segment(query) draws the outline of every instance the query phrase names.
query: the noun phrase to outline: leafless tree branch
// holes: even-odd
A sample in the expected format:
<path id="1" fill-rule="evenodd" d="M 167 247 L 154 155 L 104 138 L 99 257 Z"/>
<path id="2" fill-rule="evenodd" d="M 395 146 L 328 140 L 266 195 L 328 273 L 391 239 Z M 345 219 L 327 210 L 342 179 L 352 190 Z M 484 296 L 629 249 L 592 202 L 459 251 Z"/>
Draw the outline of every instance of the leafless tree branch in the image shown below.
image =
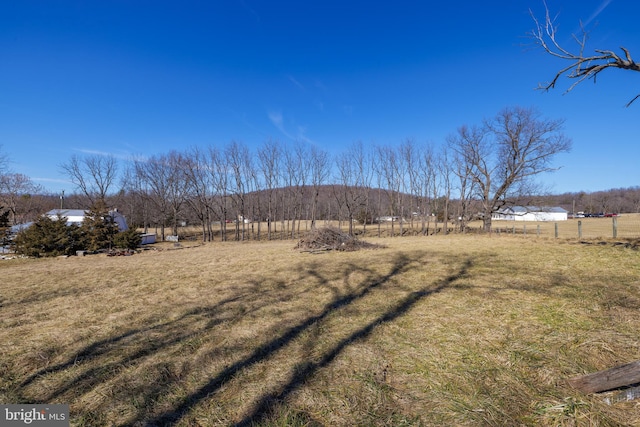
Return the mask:
<path id="1" fill-rule="evenodd" d="M 118 170 L 117 160 L 112 155 L 106 156 L 97 155 L 80 158 L 74 155 L 68 161 L 60 166 L 62 171 L 66 174 L 74 185 L 86 196 L 89 201 L 89 206 L 99 201 L 105 201 L 108 194 L 112 188 L 116 179 Z"/>
<path id="2" fill-rule="evenodd" d="M 569 64 L 558 71 L 550 82 L 538 84 L 538 89 L 547 91 L 556 87 L 558 81 L 563 75 L 576 81 L 566 90 L 569 92 L 582 82 L 588 79 L 596 80 L 598 75 L 606 69 L 615 68 L 640 72 L 640 65 L 632 59 L 630 52 L 624 47 L 619 47 L 624 55 L 620 55 L 611 50 L 594 49 L 592 54 L 585 54 L 588 37 L 588 33 L 581 22 L 581 30 L 579 35 L 573 34 L 572 36 L 577 45 L 576 50 L 567 49 L 558 42 L 557 35 L 556 17 L 552 18 L 545 2 L 545 17 L 542 23 L 530 9 L 530 14 L 534 22 L 535 26 L 529 35 L 534 41 L 539 46 L 547 53 L 552 56 L 568 62 Z M 631 105 L 640 95 L 640 93 L 625 106 Z"/>
<path id="3" fill-rule="evenodd" d="M 8 155 L 7 153 L 2 151 L 2 145 L 0 145 L 0 176 L 5 175 L 3 174 L 8 173 L 9 159 Z"/>

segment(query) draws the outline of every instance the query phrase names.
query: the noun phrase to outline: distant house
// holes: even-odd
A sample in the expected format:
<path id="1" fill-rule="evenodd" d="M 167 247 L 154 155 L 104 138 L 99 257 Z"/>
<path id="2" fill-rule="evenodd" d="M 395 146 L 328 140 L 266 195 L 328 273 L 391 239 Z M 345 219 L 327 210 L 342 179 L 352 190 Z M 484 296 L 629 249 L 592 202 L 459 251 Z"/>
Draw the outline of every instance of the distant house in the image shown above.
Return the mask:
<path id="1" fill-rule="evenodd" d="M 59 216 L 67 218 L 67 224 L 72 224 L 81 225 L 84 218 L 87 213 L 85 210 L 73 209 L 54 209 L 47 212 L 45 215 L 53 219 L 57 219 Z M 128 228 L 125 217 L 115 209 L 108 212 L 118 226 L 118 231 L 126 231 Z"/>
<path id="2" fill-rule="evenodd" d="M 566 221 L 568 218 L 568 211 L 560 207 L 534 206 L 511 206 L 498 210 L 492 214 L 492 220 L 519 221 Z"/>
<path id="3" fill-rule="evenodd" d="M 52 219 L 57 219 L 58 216 L 67 218 L 67 224 L 81 225 L 85 215 L 87 211 L 78 209 L 55 209 L 48 211 L 45 215 Z"/>
<path id="4" fill-rule="evenodd" d="M 398 216 L 382 216 L 381 217 L 377 217 L 374 221 L 378 223 L 387 222 L 396 222 L 400 221 L 400 217 Z"/>

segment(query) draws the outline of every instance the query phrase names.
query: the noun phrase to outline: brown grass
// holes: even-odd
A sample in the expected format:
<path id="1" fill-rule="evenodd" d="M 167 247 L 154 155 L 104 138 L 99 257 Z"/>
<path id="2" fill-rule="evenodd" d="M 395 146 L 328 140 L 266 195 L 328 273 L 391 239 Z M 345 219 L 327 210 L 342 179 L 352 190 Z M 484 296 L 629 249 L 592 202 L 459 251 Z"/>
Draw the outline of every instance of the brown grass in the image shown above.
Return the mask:
<path id="1" fill-rule="evenodd" d="M 583 245 L 562 240 L 516 238 L 496 235 L 383 239 L 388 248 L 376 251 L 301 253 L 292 249 L 292 242 L 220 243 L 147 252 L 129 257 L 98 256 L 0 261 L 0 402 L 70 403 L 73 425 L 328 425 L 561 425 L 640 425 L 640 406 L 635 401 L 606 405 L 600 395 L 582 395 L 566 385 L 564 379 L 639 359 L 640 264 L 637 250 L 615 246 Z"/>
<path id="2" fill-rule="evenodd" d="M 556 223 L 558 228 L 558 237 L 562 239 L 579 239 L 581 234 L 583 239 L 613 239 L 613 218 L 582 218 L 555 222 L 531 222 L 493 221 L 494 234 L 510 234 L 530 238 L 556 238 Z M 369 224 L 365 227 L 361 224 L 354 224 L 354 233 L 359 237 L 388 237 L 400 235 L 401 231 L 400 224 L 387 222 L 380 224 Z M 272 239 L 298 239 L 302 238 L 312 231 L 311 221 L 297 221 L 293 234 L 289 223 L 272 222 Z M 640 213 L 625 213 L 616 218 L 617 226 L 617 239 L 637 239 L 640 234 Z M 444 234 L 444 227 L 442 222 L 425 224 L 427 229 L 423 229 L 421 221 L 416 220 L 413 222 L 407 221 L 402 224 L 402 232 L 404 236 Z M 267 223 L 260 223 L 260 239 L 258 239 L 258 222 L 244 224 L 245 229 L 244 240 L 267 240 Z M 193 241 L 198 241 L 202 239 L 201 228 L 194 226 L 178 228 L 181 238 Z M 336 221 L 319 221 L 319 226 L 337 228 L 346 231 L 349 223 Z M 482 221 L 472 221 L 467 224 L 469 234 L 477 234 L 483 227 Z M 236 240 L 235 229 L 235 224 L 227 224 L 227 240 Z M 449 233 L 457 233 L 458 229 L 456 223 L 448 222 L 446 227 Z M 215 240 L 220 240 L 220 229 L 214 226 Z M 238 236 L 243 235 L 239 231 Z"/>
<path id="3" fill-rule="evenodd" d="M 551 222 L 529 222 L 493 221 L 494 230 L 504 233 L 513 233 L 515 228 L 515 233 L 519 235 L 527 234 L 530 237 L 538 236 L 538 231 L 541 237 L 555 237 L 555 226 L 558 225 L 558 237 L 568 239 L 578 239 L 580 236 L 580 226 L 581 230 L 582 238 L 589 239 L 608 239 L 613 238 L 613 218 L 578 218 L 565 221 Z M 640 214 L 634 213 L 628 213 L 615 218 L 617 225 L 617 238 L 638 238 L 640 235 Z M 472 224 L 472 226 L 478 226 L 481 224 Z"/>

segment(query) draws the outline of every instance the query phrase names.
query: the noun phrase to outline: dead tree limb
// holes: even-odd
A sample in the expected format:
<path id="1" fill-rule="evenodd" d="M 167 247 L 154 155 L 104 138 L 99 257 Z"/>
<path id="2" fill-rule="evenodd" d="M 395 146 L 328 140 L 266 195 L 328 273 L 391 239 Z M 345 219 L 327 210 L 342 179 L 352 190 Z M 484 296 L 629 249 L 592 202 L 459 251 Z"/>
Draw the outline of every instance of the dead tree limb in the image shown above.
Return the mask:
<path id="1" fill-rule="evenodd" d="M 632 59 L 630 52 L 624 47 L 619 47 L 623 54 L 617 54 L 612 50 L 594 49 L 592 54 L 585 54 L 588 37 L 588 32 L 580 22 L 581 31 L 579 35 L 572 35 L 577 45 L 575 50 L 567 49 L 558 42 L 557 34 L 556 18 L 552 18 L 545 3 L 545 17 L 543 22 L 539 21 L 530 9 L 530 14 L 535 24 L 535 28 L 531 31 L 529 35 L 537 45 L 550 55 L 565 61 L 570 64 L 559 70 L 551 81 L 539 84 L 538 89 L 547 91 L 556 87 L 558 81 L 562 75 L 575 80 L 567 90 L 568 93 L 579 84 L 587 79 L 591 79 L 595 82 L 599 74 L 606 69 L 615 68 L 640 72 L 640 65 Z M 626 104 L 628 108 L 640 95 L 638 94 Z"/>

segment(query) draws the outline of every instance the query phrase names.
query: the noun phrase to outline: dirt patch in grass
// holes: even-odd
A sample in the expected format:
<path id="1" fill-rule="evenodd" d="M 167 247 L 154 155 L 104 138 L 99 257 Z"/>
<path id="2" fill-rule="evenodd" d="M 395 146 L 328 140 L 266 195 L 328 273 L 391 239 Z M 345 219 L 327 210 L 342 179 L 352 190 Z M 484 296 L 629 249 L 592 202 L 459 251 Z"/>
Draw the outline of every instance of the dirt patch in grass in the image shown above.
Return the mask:
<path id="1" fill-rule="evenodd" d="M 375 249 L 384 248 L 385 246 L 378 244 L 367 242 L 359 239 L 334 227 L 322 227 L 311 231 L 300 240 L 295 247 L 295 249 L 308 252 L 319 252 L 332 250 L 339 251 L 355 251 L 363 249 Z"/>

